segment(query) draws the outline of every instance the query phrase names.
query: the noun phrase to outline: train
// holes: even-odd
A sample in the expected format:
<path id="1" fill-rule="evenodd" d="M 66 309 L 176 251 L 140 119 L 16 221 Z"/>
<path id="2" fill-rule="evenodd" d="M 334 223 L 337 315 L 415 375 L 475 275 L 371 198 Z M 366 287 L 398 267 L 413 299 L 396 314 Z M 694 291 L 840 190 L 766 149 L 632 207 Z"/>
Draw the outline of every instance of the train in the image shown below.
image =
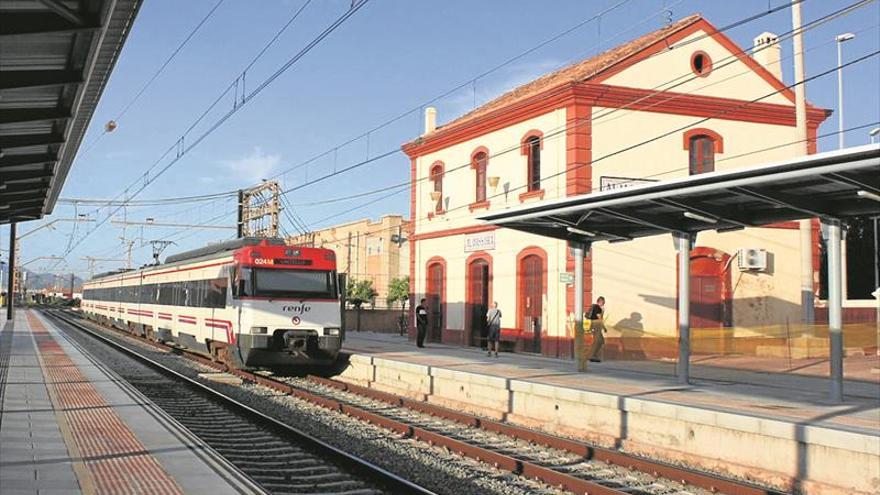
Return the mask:
<path id="1" fill-rule="evenodd" d="M 335 252 L 327 249 L 286 245 L 283 239 L 242 238 L 208 246 L 167 257 L 164 263 L 101 274 L 84 283 L 81 310 L 86 318 L 121 329 L 152 340 L 175 344 L 204 354 L 215 360 L 237 368 L 264 369 L 285 369 L 314 365 L 330 365 L 336 362 L 343 342 L 344 278 L 337 275 Z"/>

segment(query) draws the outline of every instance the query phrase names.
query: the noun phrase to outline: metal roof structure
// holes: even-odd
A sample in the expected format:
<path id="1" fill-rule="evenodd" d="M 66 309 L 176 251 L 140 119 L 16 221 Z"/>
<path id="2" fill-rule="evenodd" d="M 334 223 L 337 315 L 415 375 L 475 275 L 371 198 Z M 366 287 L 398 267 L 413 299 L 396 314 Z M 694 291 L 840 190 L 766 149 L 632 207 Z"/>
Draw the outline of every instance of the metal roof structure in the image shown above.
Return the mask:
<path id="1" fill-rule="evenodd" d="M 479 218 L 500 226 L 559 239 L 582 242 L 610 241 L 617 242 L 667 233 L 692 234 L 706 230 L 724 231 L 814 217 L 843 220 L 860 215 L 880 215 L 880 143 L 828 152 L 757 167 L 710 173 L 534 204 L 485 215 Z"/>
<path id="2" fill-rule="evenodd" d="M 52 212 L 77 151 L 141 4 L 141 0 L 4 0 L 0 5 L 0 224 L 39 218 Z"/>

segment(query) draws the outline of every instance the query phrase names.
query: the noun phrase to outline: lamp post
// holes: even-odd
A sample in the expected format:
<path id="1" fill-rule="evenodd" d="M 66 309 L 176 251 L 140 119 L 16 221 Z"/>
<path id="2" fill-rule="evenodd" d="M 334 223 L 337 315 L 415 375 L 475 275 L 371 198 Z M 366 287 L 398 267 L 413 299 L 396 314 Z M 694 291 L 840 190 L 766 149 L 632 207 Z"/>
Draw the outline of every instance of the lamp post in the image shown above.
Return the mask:
<path id="1" fill-rule="evenodd" d="M 842 57 L 842 44 L 847 41 L 854 39 L 855 35 L 852 33 L 846 33 L 835 36 L 835 39 L 837 43 L 837 53 L 838 63 L 837 67 L 838 83 L 838 124 L 839 130 L 838 135 L 839 147 L 840 149 L 844 148 L 844 132 L 843 109 L 843 96 Z"/>

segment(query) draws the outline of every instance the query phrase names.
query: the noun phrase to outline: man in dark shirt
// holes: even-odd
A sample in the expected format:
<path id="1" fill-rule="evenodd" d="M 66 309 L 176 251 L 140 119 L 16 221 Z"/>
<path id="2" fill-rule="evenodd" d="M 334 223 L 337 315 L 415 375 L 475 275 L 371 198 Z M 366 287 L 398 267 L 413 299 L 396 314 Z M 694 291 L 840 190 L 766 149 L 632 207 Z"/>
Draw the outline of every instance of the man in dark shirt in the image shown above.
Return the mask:
<path id="1" fill-rule="evenodd" d="M 424 348 L 424 341 L 426 336 L 428 323 L 428 310 L 426 304 L 426 299 L 422 298 L 419 305 L 415 308 L 417 331 L 417 347 Z"/>
<path id="2" fill-rule="evenodd" d="M 588 355 L 591 362 L 601 362 L 601 356 L 604 349 L 604 339 L 603 332 L 607 332 L 604 322 L 604 312 L 605 298 L 601 296 L 597 298 L 596 303 L 591 306 L 587 318 L 590 322 L 590 329 L 593 339 Z"/>

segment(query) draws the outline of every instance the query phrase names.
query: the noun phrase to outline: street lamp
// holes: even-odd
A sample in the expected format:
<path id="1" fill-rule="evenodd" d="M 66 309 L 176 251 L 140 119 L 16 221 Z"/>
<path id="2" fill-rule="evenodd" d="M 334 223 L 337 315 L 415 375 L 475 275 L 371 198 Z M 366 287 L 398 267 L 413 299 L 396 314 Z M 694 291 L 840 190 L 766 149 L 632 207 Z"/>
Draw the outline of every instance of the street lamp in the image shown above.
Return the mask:
<path id="1" fill-rule="evenodd" d="M 844 148 L 844 134 L 843 111 L 843 91 L 842 68 L 842 44 L 847 41 L 854 39 L 855 35 L 852 33 L 845 33 L 836 36 L 838 63 L 837 69 L 838 81 L 838 123 L 839 130 L 838 134 L 839 146 L 840 149 Z"/>

